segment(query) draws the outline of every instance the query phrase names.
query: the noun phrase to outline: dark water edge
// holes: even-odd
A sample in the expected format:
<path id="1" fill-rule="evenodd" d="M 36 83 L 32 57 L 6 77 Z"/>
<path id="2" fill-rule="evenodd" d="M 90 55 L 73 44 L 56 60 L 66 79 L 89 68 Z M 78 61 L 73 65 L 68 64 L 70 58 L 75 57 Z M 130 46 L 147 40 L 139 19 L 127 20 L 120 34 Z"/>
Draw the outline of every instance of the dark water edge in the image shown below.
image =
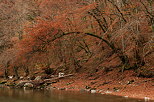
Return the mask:
<path id="1" fill-rule="evenodd" d="M 92 94 L 85 92 L 66 91 L 61 90 L 28 90 L 20 89 L 4 88 L 0 88 L 0 102 L 146 102 L 143 100 L 126 98 L 118 96 L 106 95 L 96 94 Z M 153 101 L 149 101 L 147 102 L 151 102 Z"/>

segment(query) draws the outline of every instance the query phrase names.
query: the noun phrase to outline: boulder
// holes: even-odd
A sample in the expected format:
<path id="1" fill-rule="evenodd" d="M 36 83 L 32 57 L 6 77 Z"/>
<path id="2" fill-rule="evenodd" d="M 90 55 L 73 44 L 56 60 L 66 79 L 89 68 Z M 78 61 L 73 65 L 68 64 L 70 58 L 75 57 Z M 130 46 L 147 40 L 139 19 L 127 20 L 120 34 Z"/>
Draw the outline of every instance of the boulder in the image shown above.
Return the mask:
<path id="1" fill-rule="evenodd" d="M 31 83 L 26 83 L 25 82 L 24 87 L 30 88 L 33 88 L 35 86 Z"/>
<path id="2" fill-rule="evenodd" d="M 22 80 L 20 81 L 15 85 L 18 87 L 23 87 L 25 83 L 26 83 L 30 82 L 26 80 Z"/>

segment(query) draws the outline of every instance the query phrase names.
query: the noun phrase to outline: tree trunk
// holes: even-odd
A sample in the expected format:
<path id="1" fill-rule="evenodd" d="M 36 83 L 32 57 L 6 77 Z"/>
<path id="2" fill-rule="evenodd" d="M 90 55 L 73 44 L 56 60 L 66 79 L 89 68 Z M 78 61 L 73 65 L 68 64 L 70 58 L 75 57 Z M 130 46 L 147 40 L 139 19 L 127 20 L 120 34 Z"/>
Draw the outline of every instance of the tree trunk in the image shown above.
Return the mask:
<path id="1" fill-rule="evenodd" d="M 14 66 L 13 69 L 14 67 L 14 73 L 16 78 L 19 79 L 18 71 L 18 67 Z"/>
<path id="2" fill-rule="evenodd" d="M 8 79 L 8 68 L 10 65 L 10 61 L 8 61 L 5 66 L 4 73 L 4 78 Z"/>
<path id="3" fill-rule="evenodd" d="M 28 67 L 24 66 L 23 67 L 23 68 L 25 72 L 25 76 L 28 76 L 29 75 L 29 71 Z"/>
<path id="4" fill-rule="evenodd" d="M 4 70 L 4 78 L 7 79 L 8 79 L 8 69 L 6 67 Z"/>

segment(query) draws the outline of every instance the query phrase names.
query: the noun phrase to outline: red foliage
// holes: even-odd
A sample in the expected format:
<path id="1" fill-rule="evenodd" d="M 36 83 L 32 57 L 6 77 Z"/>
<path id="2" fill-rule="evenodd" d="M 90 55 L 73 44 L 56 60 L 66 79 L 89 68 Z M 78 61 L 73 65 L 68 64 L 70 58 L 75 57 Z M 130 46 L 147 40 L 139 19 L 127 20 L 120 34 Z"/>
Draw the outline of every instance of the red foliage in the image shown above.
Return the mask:
<path id="1" fill-rule="evenodd" d="M 19 43 L 19 45 L 18 45 L 21 52 L 23 55 L 24 53 L 27 54 L 27 53 L 40 52 L 38 51 L 42 52 L 46 51 L 48 46 L 49 46 L 51 41 L 56 34 L 58 33 L 58 29 L 55 29 L 59 27 L 58 26 L 56 23 L 40 20 L 38 20 L 37 24 L 30 28 L 26 28 L 25 30 L 27 33 L 24 37 Z"/>

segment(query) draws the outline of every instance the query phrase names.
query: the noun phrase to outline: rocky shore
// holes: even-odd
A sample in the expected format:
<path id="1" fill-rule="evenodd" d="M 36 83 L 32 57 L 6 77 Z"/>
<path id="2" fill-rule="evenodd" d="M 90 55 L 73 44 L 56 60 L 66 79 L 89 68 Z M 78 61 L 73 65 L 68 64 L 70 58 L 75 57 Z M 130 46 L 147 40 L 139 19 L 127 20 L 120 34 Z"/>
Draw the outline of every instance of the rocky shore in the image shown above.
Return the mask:
<path id="1" fill-rule="evenodd" d="M 1 87 L 11 87 L 15 88 L 34 89 L 42 89 L 49 90 L 54 89 L 63 90 L 82 91 L 87 91 L 91 93 L 95 93 L 106 94 L 122 96 L 126 98 L 130 97 L 131 98 L 145 99 L 143 100 L 148 101 L 154 100 L 154 79 L 141 78 L 133 77 L 121 80 L 114 80 L 114 78 L 110 79 L 106 77 L 106 78 L 95 76 L 88 76 L 85 74 L 67 74 L 69 75 L 59 76 L 45 76 L 47 77 L 41 76 L 31 77 L 21 78 L 18 80 L 12 78 L 7 80 L 1 79 L 0 84 Z"/>

